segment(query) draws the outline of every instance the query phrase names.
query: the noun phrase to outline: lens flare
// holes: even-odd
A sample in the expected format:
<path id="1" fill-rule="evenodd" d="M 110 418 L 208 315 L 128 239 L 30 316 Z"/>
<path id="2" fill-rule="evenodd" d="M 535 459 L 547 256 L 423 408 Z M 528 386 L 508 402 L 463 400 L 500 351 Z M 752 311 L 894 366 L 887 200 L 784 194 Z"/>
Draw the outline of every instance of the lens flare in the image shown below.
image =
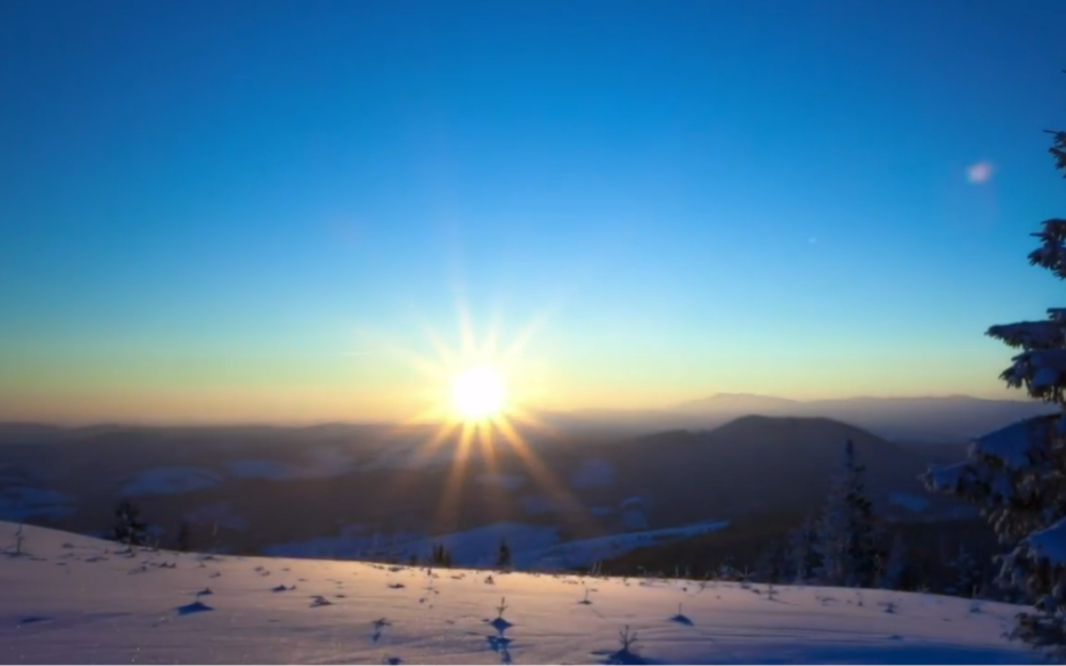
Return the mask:
<path id="1" fill-rule="evenodd" d="M 979 161 L 967 167 L 967 178 L 970 183 L 977 184 L 984 184 L 991 180 L 993 169 L 991 163 L 984 161 Z"/>

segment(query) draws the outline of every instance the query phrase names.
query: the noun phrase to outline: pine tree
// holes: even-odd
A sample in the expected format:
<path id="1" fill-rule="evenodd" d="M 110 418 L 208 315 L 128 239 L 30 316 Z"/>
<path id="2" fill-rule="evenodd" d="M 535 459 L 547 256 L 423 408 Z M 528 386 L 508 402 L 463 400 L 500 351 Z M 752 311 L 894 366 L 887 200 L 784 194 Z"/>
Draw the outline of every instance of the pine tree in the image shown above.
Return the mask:
<path id="1" fill-rule="evenodd" d="M 788 548 L 789 560 L 787 569 L 792 582 L 799 584 L 807 583 L 820 567 L 821 563 L 818 546 L 818 528 L 817 521 L 809 515 L 802 524 L 790 533 Z"/>
<path id="2" fill-rule="evenodd" d="M 738 571 L 735 566 L 732 557 L 727 557 L 721 562 L 720 562 L 716 570 L 715 577 L 717 580 L 724 581 L 732 581 L 739 580 L 740 576 Z"/>
<path id="3" fill-rule="evenodd" d="M 436 544 L 431 551 L 430 565 L 446 568 L 450 567 L 452 562 L 451 557 L 443 544 Z"/>
<path id="4" fill-rule="evenodd" d="M 123 499 L 119 504 L 115 512 L 116 520 L 114 531 L 115 540 L 125 544 L 131 552 L 133 547 L 144 543 L 144 538 L 147 526 L 139 520 L 139 510 L 128 500 Z"/>
<path id="5" fill-rule="evenodd" d="M 958 553 L 951 564 L 954 580 L 948 591 L 957 596 L 971 597 L 980 585 L 982 577 L 980 567 L 965 545 L 960 544 Z"/>
<path id="6" fill-rule="evenodd" d="M 1049 308 L 1047 319 L 992 326 L 986 334 L 1020 351 L 1000 376 L 1009 387 L 1024 389 L 1031 398 L 1055 405 L 1059 414 L 1028 419 L 976 439 L 972 444 L 967 461 L 929 471 L 925 480 L 930 487 L 948 492 L 977 504 L 995 529 L 1001 541 L 1014 548 L 1000 559 L 998 584 L 1019 593 L 1035 602 L 1035 612 L 1020 614 L 1014 635 L 1037 646 L 1050 646 L 1059 657 L 1066 657 L 1066 502 L 1061 498 L 1066 497 L 1066 308 Z M 1041 245 L 1029 254 L 1029 263 L 1046 269 L 1058 278 L 1066 281 L 1066 219 L 1048 219 L 1035 235 Z M 1054 132 L 1051 153 L 1066 177 L 1066 132 Z"/>
<path id="7" fill-rule="evenodd" d="M 500 569 L 510 569 L 512 562 L 512 558 L 510 549 L 506 541 L 501 539 L 498 550 L 496 566 Z"/>
<path id="8" fill-rule="evenodd" d="M 787 550 L 776 544 L 772 544 L 764 549 L 756 561 L 754 571 L 754 578 L 756 582 L 773 583 L 780 583 L 784 579 L 786 564 Z"/>
<path id="9" fill-rule="evenodd" d="M 190 543 L 189 524 L 183 520 L 180 525 L 177 540 L 177 550 L 180 552 L 188 552 L 190 549 Z"/>
<path id="10" fill-rule="evenodd" d="M 891 546 L 880 570 L 879 588 L 895 590 L 901 589 L 907 564 L 907 556 L 906 549 L 901 533 L 897 532 L 894 537 Z"/>
<path id="11" fill-rule="evenodd" d="M 863 478 L 865 468 L 856 461 L 853 442 L 849 439 L 845 446 L 843 467 L 834 480 L 819 528 L 817 548 L 822 560 L 816 577 L 824 584 L 854 587 L 870 587 L 874 584 L 877 571 L 877 560 L 881 555 L 871 501 L 866 497 Z"/>

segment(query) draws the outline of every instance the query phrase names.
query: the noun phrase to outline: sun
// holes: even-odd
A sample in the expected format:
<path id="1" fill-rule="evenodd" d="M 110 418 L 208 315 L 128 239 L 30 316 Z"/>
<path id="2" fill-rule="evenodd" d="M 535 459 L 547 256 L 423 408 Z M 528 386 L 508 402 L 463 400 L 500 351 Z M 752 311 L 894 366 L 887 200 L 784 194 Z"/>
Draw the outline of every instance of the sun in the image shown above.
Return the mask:
<path id="1" fill-rule="evenodd" d="M 503 379 L 495 369 L 489 366 L 479 366 L 462 372 L 452 380 L 451 396 L 454 409 L 461 418 L 467 421 L 481 421 L 495 417 L 504 410 L 506 402 L 506 389 Z"/>

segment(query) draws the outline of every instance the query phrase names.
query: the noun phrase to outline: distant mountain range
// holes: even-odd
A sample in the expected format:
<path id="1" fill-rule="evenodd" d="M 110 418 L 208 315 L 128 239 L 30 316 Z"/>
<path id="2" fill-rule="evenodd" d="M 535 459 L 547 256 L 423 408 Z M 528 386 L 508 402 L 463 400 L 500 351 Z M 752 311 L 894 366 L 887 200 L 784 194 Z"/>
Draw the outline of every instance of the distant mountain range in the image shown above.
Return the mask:
<path id="1" fill-rule="evenodd" d="M 744 416 L 812 417 L 833 419 L 861 428 L 886 439 L 897 441 L 960 443 L 1019 420 L 1056 412 L 1055 406 L 1032 401 L 983 399 L 964 395 L 914 397 L 860 397 L 803 401 L 757 394 L 721 393 L 661 409 L 592 409 L 538 413 L 539 419 L 565 432 L 586 434 L 594 430 L 610 436 L 648 434 L 671 430 L 709 430 Z M 0 442 L 44 442 L 77 437 L 90 437 L 116 431 L 160 430 L 149 426 L 103 424 L 73 428 L 26 422 L 0 422 Z M 172 432 L 203 434 L 207 431 L 227 436 L 268 440 L 294 428 L 262 424 L 234 426 L 179 426 L 162 428 Z M 354 429 L 366 432 L 381 430 L 385 424 L 329 423 L 298 428 L 306 437 L 327 437 L 349 433 Z"/>
<path id="2" fill-rule="evenodd" d="M 788 523 L 818 510 L 849 438 L 868 471 L 867 486 L 879 512 L 899 520 L 926 521 L 956 515 L 952 499 L 927 493 L 917 477 L 931 464 L 962 458 L 963 446 L 892 442 L 848 423 L 816 417 L 743 416 L 713 429 L 671 430 L 643 436 L 559 429 L 528 433 L 529 448 L 498 441 L 489 449 L 461 447 L 455 439 L 433 444 L 434 428 L 413 429 L 398 435 L 395 428 L 337 424 L 312 428 L 252 427 L 113 427 L 57 429 L 18 426 L 0 430 L 0 519 L 19 519 L 89 533 L 109 528 L 117 498 L 130 496 L 165 543 L 173 543 L 181 523 L 188 523 L 193 541 L 254 554 L 282 545 L 294 552 L 346 543 L 372 544 L 413 543 L 435 535 L 484 532 L 505 524 L 558 534 L 558 545 L 624 533 L 684 529 L 714 521 L 732 521 L 766 515 Z M 747 399 L 726 398 L 722 401 L 747 404 Z"/>
<path id="3" fill-rule="evenodd" d="M 583 429 L 606 429 L 621 432 L 653 432 L 671 429 L 708 430 L 746 415 L 830 418 L 856 426 L 890 440 L 945 442 L 960 442 L 1019 420 L 1056 411 L 1053 406 L 1031 401 L 993 400 L 961 395 L 938 397 L 870 397 L 801 401 L 763 395 L 722 393 L 659 410 L 583 410 L 549 415 L 549 420 L 560 427 Z"/>

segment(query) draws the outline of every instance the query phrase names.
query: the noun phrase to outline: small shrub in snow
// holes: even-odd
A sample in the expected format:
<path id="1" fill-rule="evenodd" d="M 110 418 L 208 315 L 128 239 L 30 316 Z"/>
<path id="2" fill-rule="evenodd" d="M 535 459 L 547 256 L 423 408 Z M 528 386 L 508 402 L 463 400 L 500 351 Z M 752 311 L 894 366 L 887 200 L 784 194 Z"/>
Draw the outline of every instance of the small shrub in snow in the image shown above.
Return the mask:
<path id="1" fill-rule="evenodd" d="M 683 614 L 682 604 L 678 602 L 678 610 L 677 614 L 669 618 L 672 622 L 688 626 L 692 626 L 693 624 L 692 620 Z"/>
<path id="2" fill-rule="evenodd" d="M 619 631 L 619 636 L 620 650 L 614 655 L 618 661 L 626 662 L 631 660 L 636 654 L 635 646 L 638 641 L 638 636 L 636 632 L 631 630 L 629 625 L 626 625 L 623 630 Z"/>
<path id="3" fill-rule="evenodd" d="M 496 607 L 497 613 L 497 617 L 489 623 L 492 626 L 501 634 L 514 625 L 502 616 L 507 608 L 505 598 L 501 598 L 500 604 Z"/>
<path id="4" fill-rule="evenodd" d="M 24 527 L 22 522 L 19 522 L 15 534 L 15 540 L 14 555 L 19 556 L 22 554 L 22 547 L 24 539 Z"/>
<path id="5" fill-rule="evenodd" d="M 717 580 L 724 581 L 733 581 L 738 580 L 739 576 L 736 570 L 728 560 L 720 563 L 714 576 Z"/>
<path id="6" fill-rule="evenodd" d="M 774 586 L 772 582 L 768 586 L 766 593 L 766 598 L 771 601 L 777 600 L 776 599 L 778 592 Z"/>
<path id="7" fill-rule="evenodd" d="M 139 510 L 128 500 L 124 499 L 119 504 L 115 512 L 116 522 L 114 529 L 114 536 L 115 540 L 127 546 L 127 552 L 132 552 L 134 547 L 144 544 L 147 525 L 139 519 Z"/>

